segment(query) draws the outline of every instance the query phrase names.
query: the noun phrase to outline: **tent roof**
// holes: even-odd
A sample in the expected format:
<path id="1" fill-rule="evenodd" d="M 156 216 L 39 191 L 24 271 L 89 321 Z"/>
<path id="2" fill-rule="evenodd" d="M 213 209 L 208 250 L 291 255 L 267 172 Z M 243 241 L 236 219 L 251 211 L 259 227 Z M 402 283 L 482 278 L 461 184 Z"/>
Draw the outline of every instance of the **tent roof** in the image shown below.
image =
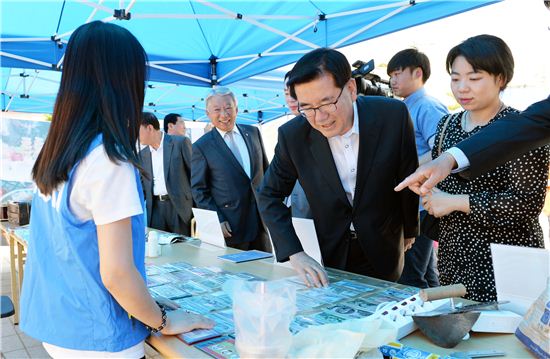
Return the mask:
<path id="1" fill-rule="evenodd" d="M 229 1 L 225 0 L 149 1 L 140 0 L 24 1 L 1 1 L 0 59 L 2 67 L 49 69 L 62 67 L 64 50 L 71 34 L 79 25 L 94 20 L 113 22 L 129 29 L 140 41 L 148 53 L 151 80 L 156 81 L 208 87 L 217 84 L 226 85 L 294 62 L 304 54 L 317 47 L 341 47 L 493 3 L 499 0 L 470 0 L 466 1 L 426 0 L 398 1 L 394 0 L 348 1 L 311 0 L 307 1 Z M 123 19 L 126 13 L 130 19 Z"/>
<path id="2" fill-rule="evenodd" d="M 58 91 L 61 74 L 59 71 L 11 68 L 2 68 L 2 90 L 1 107 L 3 111 L 12 110 L 21 112 L 52 113 L 55 100 Z M 289 112 L 284 100 L 283 89 L 283 83 L 284 71 L 272 71 L 259 76 L 254 76 L 248 79 L 233 83 L 230 87 L 237 99 L 239 111 L 238 118 L 238 123 L 263 123 L 280 117 Z M 144 111 L 155 112 L 161 118 L 170 113 L 179 113 L 188 121 L 208 121 L 205 112 L 205 99 L 211 88 L 148 81 L 144 105 Z"/>

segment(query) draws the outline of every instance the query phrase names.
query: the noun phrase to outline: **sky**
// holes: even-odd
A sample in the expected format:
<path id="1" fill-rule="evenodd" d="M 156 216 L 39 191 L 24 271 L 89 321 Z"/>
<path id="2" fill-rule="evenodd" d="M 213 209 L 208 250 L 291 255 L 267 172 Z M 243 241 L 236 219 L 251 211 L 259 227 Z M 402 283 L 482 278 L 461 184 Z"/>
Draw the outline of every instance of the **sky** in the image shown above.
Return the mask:
<path id="1" fill-rule="evenodd" d="M 366 61 L 373 58 L 377 66 L 385 66 L 389 60 L 396 52 L 409 47 L 414 47 L 423 52 L 430 58 L 432 74 L 426 85 L 428 91 L 448 105 L 454 103 L 450 89 L 450 78 L 445 69 L 445 59 L 450 49 L 469 37 L 481 34 L 490 34 L 502 38 L 511 49 L 515 62 L 515 71 L 514 76 L 503 96 L 504 102 L 519 109 L 523 109 L 530 104 L 550 95 L 550 10 L 546 9 L 542 0 L 506 0 L 501 2 L 440 20 L 404 30 L 341 49 L 351 63 L 358 59 Z M 378 67 L 373 72 L 387 79 L 385 67 Z"/>

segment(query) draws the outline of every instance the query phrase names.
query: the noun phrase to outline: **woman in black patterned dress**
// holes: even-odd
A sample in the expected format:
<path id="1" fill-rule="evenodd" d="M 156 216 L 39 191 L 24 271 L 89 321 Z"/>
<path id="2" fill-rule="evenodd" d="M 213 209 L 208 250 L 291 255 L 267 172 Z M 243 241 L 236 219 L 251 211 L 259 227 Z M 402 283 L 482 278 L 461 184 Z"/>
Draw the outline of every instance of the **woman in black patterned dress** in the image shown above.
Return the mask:
<path id="1" fill-rule="evenodd" d="M 441 218 L 439 243 L 438 266 L 442 285 L 461 283 L 467 287 L 466 298 L 478 301 L 491 301 L 497 299 L 490 247 L 491 243 L 544 248 L 543 235 L 538 220 L 544 201 L 550 154 L 550 146 L 545 146 L 532 151 L 469 182 L 453 174 L 440 183 L 438 187 L 422 199 L 424 207 L 432 214 Z M 500 38 L 488 35 L 480 35 L 468 39 L 450 50 L 446 61 L 447 69 L 451 76 L 452 93 L 465 110 L 459 114 L 443 116 L 436 131 L 433 158 L 463 140 L 478 132 L 481 128 L 516 110 L 503 104 L 499 96 L 513 76 L 513 58 L 509 48 Z M 441 139 L 441 153 L 437 150 Z"/>

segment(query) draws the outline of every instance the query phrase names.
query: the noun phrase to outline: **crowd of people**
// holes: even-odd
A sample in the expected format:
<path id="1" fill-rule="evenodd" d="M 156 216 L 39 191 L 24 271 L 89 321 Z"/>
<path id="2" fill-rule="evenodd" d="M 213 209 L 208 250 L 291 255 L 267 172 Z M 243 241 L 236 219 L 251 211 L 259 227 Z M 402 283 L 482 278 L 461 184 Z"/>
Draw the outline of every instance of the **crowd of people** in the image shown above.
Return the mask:
<path id="1" fill-rule="evenodd" d="M 37 189 L 33 198 L 27 264 L 21 302 L 21 330 L 42 342 L 52 357 L 144 357 L 143 341 L 151 331 L 170 335 L 215 325 L 210 319 L 180 310 L 168 311 L 152 299 L 145 284 L 144 256 L 145 226 L 189 235 L 193 206 L 216 211 L 228 247 L 273 251 L 279 261 L 289 261 L 307 286 L 328 286 L 328 278 L 323 266 L 305 253 L 291 222 L 293 215 L 313 219 L 324 265 L 355 273 L 421 287 L 458 283 L 466 285 L 468 298 L 484 302 L 497 299 L 489 246 L 491 242 L 543 248 L 542 233 L 537 218 L 543 206 L 550 159 L 550 97 L 521 113 L 501 102 L 499 95 L 513 77 L 513 57 L 507 45 L 499 37 L 479 34 L 450 49 L 446 62 L 453 94 L 464 111 L 452 114 L 423 88 L 430 75 L 429 58 L 414 48 L 398 52 L 387 64 L 393 94 L 404 99 L 359 95 L 346 57 L 335 49 L 319 48 L 303 56 L 285 78 L 285 97 L 294 118 L 280 127 L 273 160 L 268 161 L 258 127 L 238 124 L 238 102 L 229 88 L 215 87 L 206 98 L 205 107 L 213 128 L 193 144 L 185 136 L 185 121 L 175 113 L 165 117 L 163 132 L 154 113 L 143 113 L 146 54 L 136 38 L 122 27 L 95 21 L 80 27 L 72 34 L 65 53 L 64 67 L 50 131 L 32 172 Z M 421 224 L 429 216 L 439 218 L 439 234 L 436 239 L 425 234 Z M 438 260 L 435 256 L 433 239 L 439 241 Z M 50 320 L 41 319 L 46 311 Z"/>

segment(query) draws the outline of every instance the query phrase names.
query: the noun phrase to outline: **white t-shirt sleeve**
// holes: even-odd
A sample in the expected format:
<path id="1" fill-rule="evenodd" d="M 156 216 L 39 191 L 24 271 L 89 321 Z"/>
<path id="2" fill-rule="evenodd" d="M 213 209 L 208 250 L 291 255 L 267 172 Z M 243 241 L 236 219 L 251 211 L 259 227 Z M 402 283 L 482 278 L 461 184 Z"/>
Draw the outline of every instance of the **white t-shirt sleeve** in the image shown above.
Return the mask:
<path id="1" fill-rule="evenodd" d="M 103 225 L 143 213 L 135 178 L 134 167 L 126 162 L 113 163 L 108 157 L 102 145 L 94 149 L 88 156 L 83 159 L 74 174 L 73 185 L 68 205 L 75 216 L 82 221 L 93 219 L 96 225 Z"/>

